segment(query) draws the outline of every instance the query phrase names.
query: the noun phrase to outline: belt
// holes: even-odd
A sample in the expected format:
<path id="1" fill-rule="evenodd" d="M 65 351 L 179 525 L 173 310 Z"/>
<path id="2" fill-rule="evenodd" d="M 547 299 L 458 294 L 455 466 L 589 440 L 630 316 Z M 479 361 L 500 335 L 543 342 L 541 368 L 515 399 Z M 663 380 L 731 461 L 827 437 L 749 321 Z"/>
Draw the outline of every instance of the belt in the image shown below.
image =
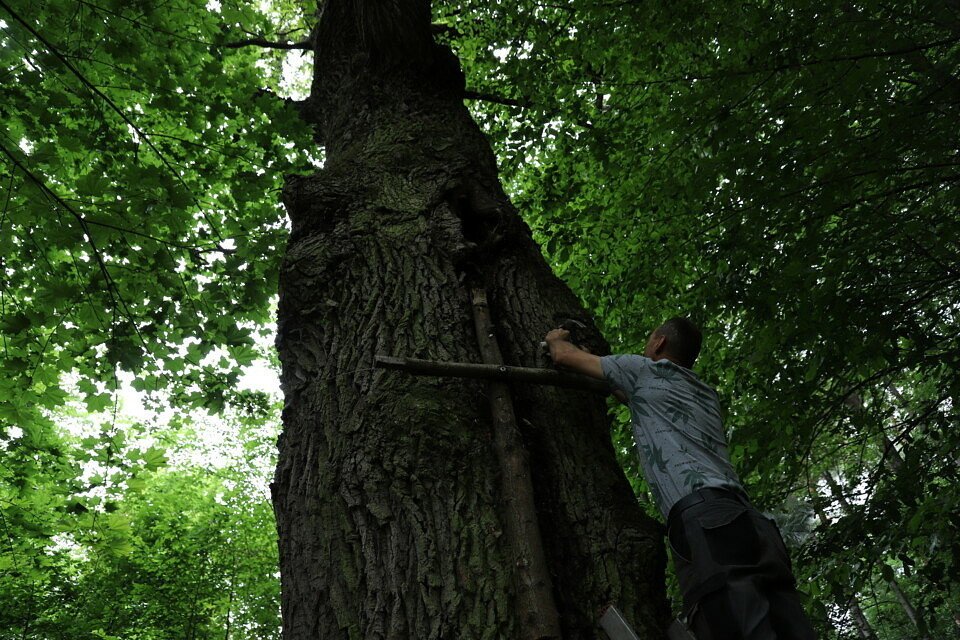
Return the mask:
<path id="1" fill-rule="evenodd" d="M 693 492 L 682 498 L 673 505 L 670 510 L 667 519 L 668 528 L 672 528 L 674 524 L 679 524 L 678 520 L 681 513 L 691 506 L 707 501 L 719 499 L 735 500 L 748 507 L 753 508 L 746 496 L 743 492 L 725 488 L 715 487 L 704 487 Z"/>

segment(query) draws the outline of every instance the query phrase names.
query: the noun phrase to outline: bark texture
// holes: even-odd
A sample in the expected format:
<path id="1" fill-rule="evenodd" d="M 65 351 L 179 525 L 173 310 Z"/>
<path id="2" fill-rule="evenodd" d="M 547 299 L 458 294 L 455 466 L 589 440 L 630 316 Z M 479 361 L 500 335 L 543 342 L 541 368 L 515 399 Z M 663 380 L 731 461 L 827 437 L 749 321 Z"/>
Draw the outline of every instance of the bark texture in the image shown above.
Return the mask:
<path id="1" fill-rule="evenodd" d="M 493 154 L 462 103 L 463 78 L 454 55 L 431 41 L 428 1 L 329 0 L 320 15 L 310 112 L 325 143 L 326 164 L 316 175 L 289 178 L 283 195 L 293 227 L 282 270 L 278 337 L 285 403 L 278 469 L 272 489 L 279 528 L 284 638 L 519 638 L 521 627 L 515 605 L 515 574 L 504 539 L 499 469 L 491 437 L 492 421 L 486 381 L 449 378 L 425 378 L 373 367 L 376 353 L 443 361 L 482 362 L 471 311 L 471 288 L 484 288 L 505 364 L 540 366 L 539 341 L 563 318 L 577 318 L 591 327 L 595 349 L 604 344 L 573 294 L 550 272 L 530 234 L 500 187 Z M 531 466 L 539 523 L 564 638 L 602 638 L 595 622 L 603 605 L 615 601 L 643 638 L 663 637 L 669 611 L 664 596 L 664 557 L 660 526 L 642 514 L 614 457 L 605 402 L 594 392 L 511 384 L 514 410 Z"/>

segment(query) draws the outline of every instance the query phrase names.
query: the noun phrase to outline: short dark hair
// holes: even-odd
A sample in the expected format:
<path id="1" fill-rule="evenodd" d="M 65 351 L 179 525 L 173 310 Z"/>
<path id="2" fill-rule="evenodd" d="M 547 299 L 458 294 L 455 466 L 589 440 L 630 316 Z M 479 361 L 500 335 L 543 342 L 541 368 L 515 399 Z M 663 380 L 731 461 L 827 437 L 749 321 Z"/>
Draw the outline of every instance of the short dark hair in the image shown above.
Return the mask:
<path id="1" fill-rule="evenodd" d="M 681 366 L 691 369 L 700 352 L 702 343 L 702 335 L 700 330 L 690 319 L 679 317 L 672 317 L 655 330 L 655 334 L 666 337 L 667 341 L 665 349 L 669 354 L 676 358 Z"/>

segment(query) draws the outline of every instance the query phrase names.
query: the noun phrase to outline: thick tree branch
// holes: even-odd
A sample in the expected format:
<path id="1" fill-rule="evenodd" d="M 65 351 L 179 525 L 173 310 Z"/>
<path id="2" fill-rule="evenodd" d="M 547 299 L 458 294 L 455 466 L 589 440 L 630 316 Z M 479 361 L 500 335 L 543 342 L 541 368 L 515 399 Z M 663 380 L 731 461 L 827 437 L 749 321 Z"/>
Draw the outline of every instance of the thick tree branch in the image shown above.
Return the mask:
<path id="1" fill-rule="evenodd" d="M 297 42 L 275 42 L 267 40 L 264 38 L 251 38 L 249 39 L 225 43 L 221 46 L 228 48 L 240 48 L 250 46 L 255 46 L 263 48 L 290 50 L 313 50 L 313 41 L 309 39 Z"/>
<path id="2" fill-rule="evenodd" d="M 531 108 L 532 102 L 528 100 L 520 100 L 506 97 L 491 93 L 469 90 L 464 90 L 463 95 L 465 99 L 486 101 L 509 106 L 514 106 L 524 108 Z"/>
<path id="3" fill-rule="evenodd" d="M 444 35 L 452 37 L 458 37 L 462 34 L 457 29 L 449 25 L 440 23 L 433 23 L 431 26 L 431 32 L 435 35 Z"/>

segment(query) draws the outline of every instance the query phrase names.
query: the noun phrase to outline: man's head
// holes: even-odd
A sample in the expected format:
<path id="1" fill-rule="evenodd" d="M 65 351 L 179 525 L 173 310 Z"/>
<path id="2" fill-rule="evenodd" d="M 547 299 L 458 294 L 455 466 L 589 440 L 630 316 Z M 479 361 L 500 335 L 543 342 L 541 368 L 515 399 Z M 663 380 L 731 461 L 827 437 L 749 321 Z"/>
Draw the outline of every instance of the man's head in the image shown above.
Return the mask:
<path id="1" fill-rule="evenodd" d="M 691 368 L 700 352 L 702 341 L 702 334 L 695 324 L 688 319 L 679 317 L 674 317 L 667 321 L 651 333 L 643 355 L 654 360 L 665 358 L 687 368 Z"/>

